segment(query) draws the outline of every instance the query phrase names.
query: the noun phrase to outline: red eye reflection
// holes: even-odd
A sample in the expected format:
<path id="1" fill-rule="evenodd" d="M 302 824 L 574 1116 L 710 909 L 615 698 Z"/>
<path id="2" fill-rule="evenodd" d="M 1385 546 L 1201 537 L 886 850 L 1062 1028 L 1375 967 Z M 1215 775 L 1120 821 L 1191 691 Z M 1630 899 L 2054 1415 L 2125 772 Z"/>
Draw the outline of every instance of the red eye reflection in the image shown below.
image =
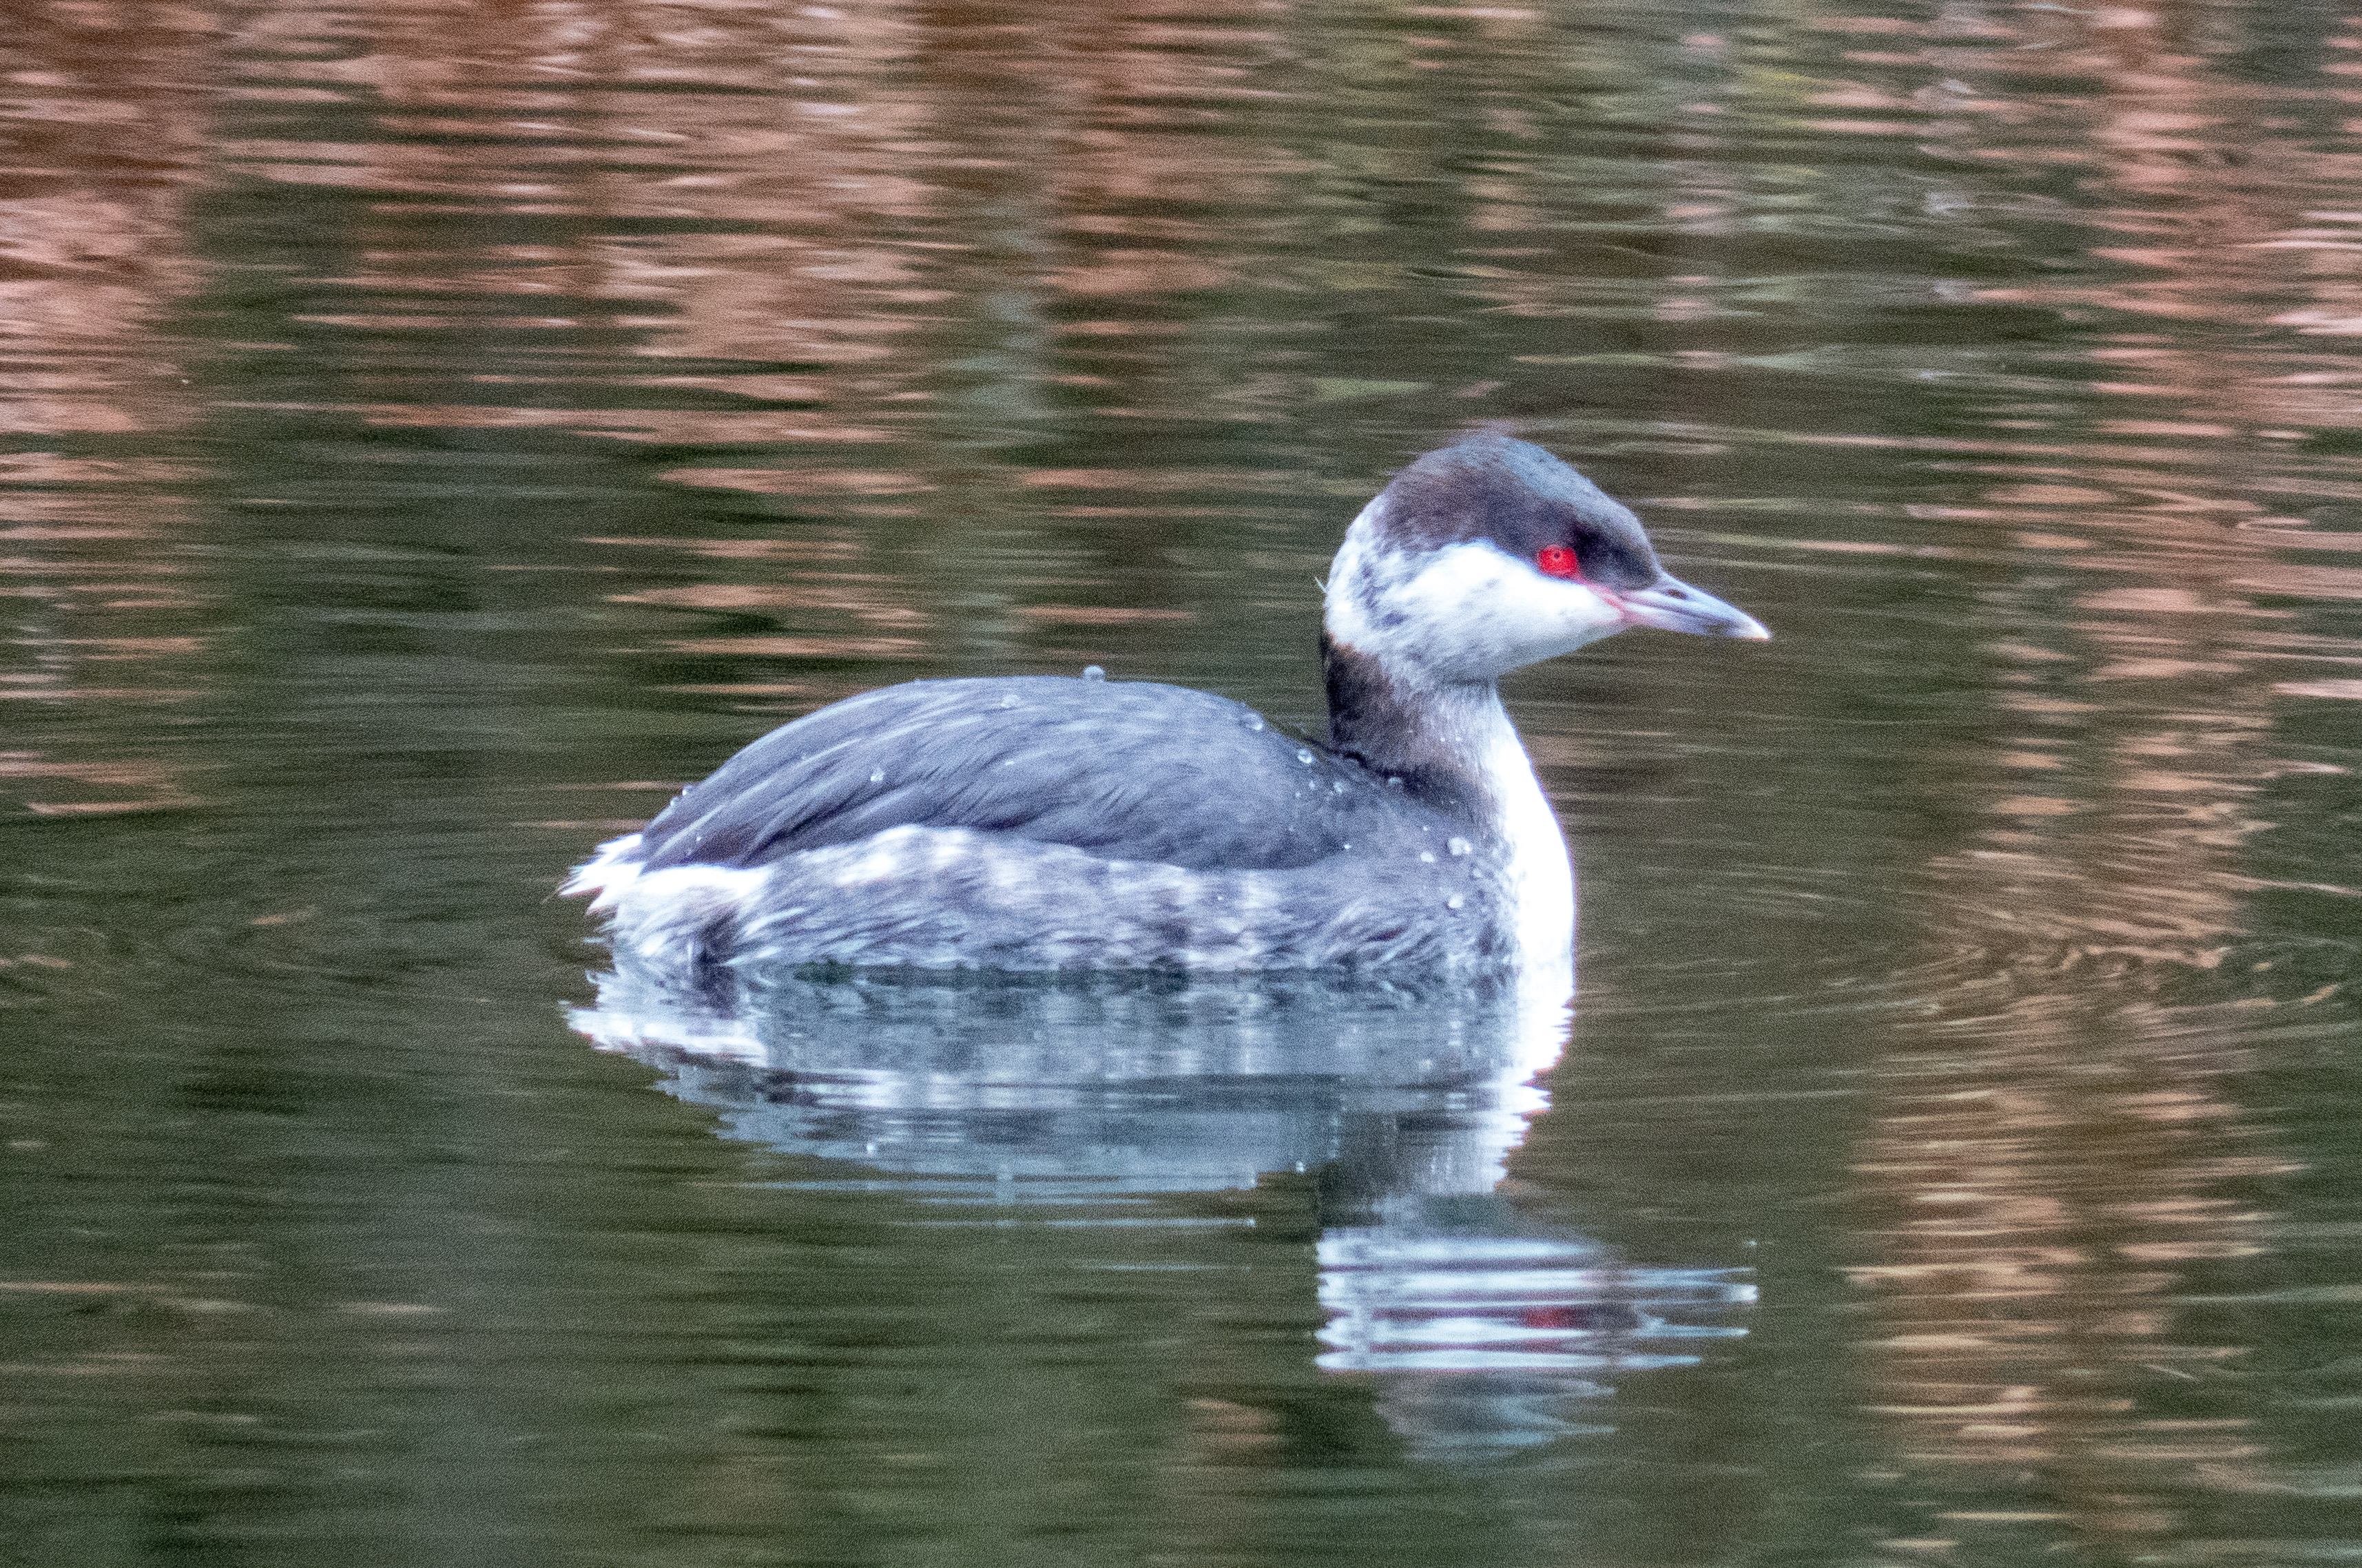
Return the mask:
<path id="1" fill-rule="evenodd" d="M 1560 546 L 1548 546 L 1540 550 L 1536 558 L 1536 565 L 1544 575 L 1563 579 L 1580 579 L 1581 574 L 1575 554 L 1573 550 Z"/>

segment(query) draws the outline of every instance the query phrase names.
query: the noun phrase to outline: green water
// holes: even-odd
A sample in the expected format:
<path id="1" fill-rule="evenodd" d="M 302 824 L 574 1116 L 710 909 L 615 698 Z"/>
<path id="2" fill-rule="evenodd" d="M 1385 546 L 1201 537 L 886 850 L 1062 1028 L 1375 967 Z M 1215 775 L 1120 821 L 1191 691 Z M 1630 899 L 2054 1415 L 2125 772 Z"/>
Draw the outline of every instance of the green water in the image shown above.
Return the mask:
<path id="1" fill-rule="evenodd" d="M 39 1563 L 1109 1564 L 2312 1564 L 2362 1557 L 2356 1444 L 2362 937 L 2360 27 L 2332 6 L 955 7 L 575 5 L 372 6 L 28 6 L 6 27 L 0 253 L 0 1561 Z M 1549 444 L 1642 512 L 1673 570 L 1772 626 L 1764 646 L 1634 633 L 1515 677 L 1508 694 L 1582 868 L 1581 995 L 1565 1050 L 1471 1003 L 1067 991 L 791 994 L 734 1058 L 610 1025 L 566 870 L 770 725 L 855 691 L 917 676 L 1079 671 L 1207 687 L 1317 727 L 1317 581 L 1349 517 L 1408 457 L 1481 421 Z M 1421 1245 L 1447 1275 L 1446 1366 L 1352 1337 Z"/>

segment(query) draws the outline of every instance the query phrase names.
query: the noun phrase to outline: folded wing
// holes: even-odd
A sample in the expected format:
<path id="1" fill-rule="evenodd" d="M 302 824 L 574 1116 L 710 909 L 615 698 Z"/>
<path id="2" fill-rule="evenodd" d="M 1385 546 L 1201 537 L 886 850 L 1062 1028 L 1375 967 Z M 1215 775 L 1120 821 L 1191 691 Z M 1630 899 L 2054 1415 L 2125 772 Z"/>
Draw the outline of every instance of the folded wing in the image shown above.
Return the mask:
<path id="1" fill-rule="evenodd" d="M 1385 782 L 1316 746 L 1274 729 L 1243 706 L 1206 693 L 1153 684 L 1016 676 L 912 683 L 864 694 L 790 723 L 753 744 L 672 803 L 646 830 L 641 848 L 647 869 L 690 863 L 746 868 L 905 825 L 969 828 L 1082 850 L 1110 860 L 1153 861 L 1190 869 L 1278 869 L 1313 864 L 1350 845 L 1357 828 L 1383 832 Z"/>

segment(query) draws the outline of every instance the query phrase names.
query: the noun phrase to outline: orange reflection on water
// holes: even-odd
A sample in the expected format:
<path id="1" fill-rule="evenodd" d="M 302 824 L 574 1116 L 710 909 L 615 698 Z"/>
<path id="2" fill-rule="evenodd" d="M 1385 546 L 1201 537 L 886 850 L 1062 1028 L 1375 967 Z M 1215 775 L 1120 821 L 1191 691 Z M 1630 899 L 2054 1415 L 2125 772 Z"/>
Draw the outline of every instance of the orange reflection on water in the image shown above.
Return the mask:
<path id="1" fill-rule="evenodd" d="M 31 815 L 44 817 L 108 816 L 196 805 L 197 797 L 185 792 L 175 773 L 154 765 L 125 763 L 77 763 L 49 761 L 35 753 L 0 751 L 0 780 L 8 781 L 11 795 L 22 790 L 21 808 Z M 110 694 L 82 692 L 78 697 L 105 696 Z"/>
<path id="2" fill-rule="evenodd" d="M 1940 1495 L 1898 1550 L 1963 1549 L 2033 1525 L 2111 1554 L 2205 1535 L 2208 1498 L 2263 1484 L 2269 1462 L 2240 1380 L 2252 1343 L 2191 1327 L 2184 1294 L 2268 1252 L 2272 1215 L 2237 1194 L 2240 1185 L 2297 1169 L 2230 1088 L 2253 1063 L 2206 1010 L 2173 1005 L 2176 979 L 2238 961 L 2247 843 L 2273 720 L 2263 633 L 2288 618 L 2254 596 L 2345 597 L 2343 572 L 2279 560 L 2251 490 L 2246 445 L 2298 419 L 2353 424 L 2356 408 L 2292 379 L 2290 363 L 2125 336 L 2095 354 L 2097 395 L 2147 403 L 2082 422 L 2087 440 L 1972 468 L 1997 480 L 1950 519 L 2014 529 L 2023 564 L 1986 591 L 1997 663 L 1986 698 L 1987 821 L 1929 856 L 1930 932 L 2009 955 L 2001 1005 L 1947 997 L 1944 1015 L 1904 1031 L 1880 1069 L 1877 1111 L 1855 1157 L 1868 1253 L 1849 1272 L 1873 1324 L 1862 1337 L 1866 1409 L 1889 1431 L 1908 1474 Z M 2241 244 L 2297 218 L 2290 205 L 2318 170 L 2312 154 L 2256 126 L 2250 93 L 2181 44 L 2173 11 L 2042 9 L 1988 18 L 1991 32 L 2023 46 L 1947 62 L 2006 113 L 1949 119 L 1937 134 L 1947 151 L 1970 159 L 2078 164 L 2104 188 L 2087 217 L 2106 282 L 1982 288 L 1986 301 L 2091 302 L 2136 317 L 2265 323 L 2293 295 L 2342 296 L 2345 283 L 2283 271 L 2286 251 Z M 2031 1515 L 2005 1505 L 2031 1490 L 2054 1504 Z"/>
<path id="3" fill-rule="evenodd" d="M 193 11 L 104 6 L 15 7 L 6 21 L 9 85 L 0 120 L 11 150 L 0 209 L 0 433 L 13 439 L 0 460 L 0 598 L 10 630 L 0 663 L 0 724 L 22 737 L 40 714 L 177 703 L 196 695 L 209 638 L 192 618 L 208 598 L 193 558 L 175 554 L 188 533 L 184 489 L 200 476 L 193 463 L 139 453 L 139 445 L 186 433 L 201 414 L 167 316 L 204 279 L 185 240 L 185 198 L 207 167 L 206 105 L 199 87 L 211 27 Z M 70 749 L 0 754 L 0 815 L 90 816 L 189 805 L 194 784 L 171 762 L 121 748 L 120 735 Z"/>

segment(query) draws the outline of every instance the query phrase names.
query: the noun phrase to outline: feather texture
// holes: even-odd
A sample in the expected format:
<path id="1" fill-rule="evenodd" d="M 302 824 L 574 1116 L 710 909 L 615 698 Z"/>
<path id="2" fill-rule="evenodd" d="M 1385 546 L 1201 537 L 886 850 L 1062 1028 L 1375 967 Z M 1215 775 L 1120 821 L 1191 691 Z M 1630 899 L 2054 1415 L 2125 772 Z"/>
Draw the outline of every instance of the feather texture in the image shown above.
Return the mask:
<path id="1" fill-rule="evenodd" d="M 1098 858 L 1201 870 L 1276 870 L 1309 866 L 1353 844 L 1403 834 L 1401 789 L 1357 763 L 1272 727 L 1244 706 L 1207 693 L 1160 685 L 1036 676 L 917 682 L 869 692 L 814 712 L 756 740 L 672 803 L 642 835 L 646 870 L 693 864 L 730 868 L 763 867 L 789 855 L 857 842 L 896 826 L 961 828 L 1079 850 Z M 1154 756 L 1153 767 L 1109 769 L 1108 758 Z"/>

